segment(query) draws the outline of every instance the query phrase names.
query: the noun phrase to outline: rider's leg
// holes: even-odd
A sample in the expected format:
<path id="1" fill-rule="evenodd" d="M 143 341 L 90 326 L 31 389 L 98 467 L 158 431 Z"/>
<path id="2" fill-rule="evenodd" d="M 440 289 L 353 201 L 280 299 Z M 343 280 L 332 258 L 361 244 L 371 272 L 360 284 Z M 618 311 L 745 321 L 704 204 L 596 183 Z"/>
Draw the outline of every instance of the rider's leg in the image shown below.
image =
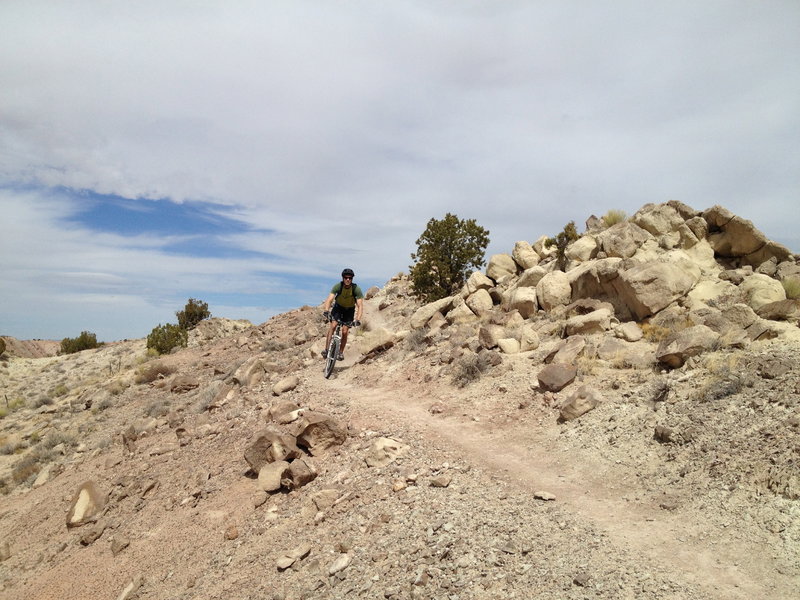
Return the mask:
<path id="1" fill-rule="evenodd" d="M 341 342 L 340 353 L 343 353 L 347 342 L 349 328 L 346 326 L 342 326 L 342 340 Z"/>
<path id="2" fill-rule="evenodd" d="M 329 325 L 329 328 L 327 334 L 325 348 L 326 352 L 328 348 L 329 348 L 332 335 L 334 330 L 336 326 L 336 322 L 335 321 L 331 321 Z"/>

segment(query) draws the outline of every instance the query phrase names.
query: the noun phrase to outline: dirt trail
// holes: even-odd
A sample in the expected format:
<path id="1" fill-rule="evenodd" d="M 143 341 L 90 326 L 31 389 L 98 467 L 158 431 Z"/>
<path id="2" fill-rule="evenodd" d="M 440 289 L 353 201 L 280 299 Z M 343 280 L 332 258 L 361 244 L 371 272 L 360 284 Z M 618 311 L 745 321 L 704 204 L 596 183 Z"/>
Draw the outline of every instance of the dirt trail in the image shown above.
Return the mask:
<path id="1" fill-rule="evenodd" d="M 393 389 L 377 387 L 366 390 L 353 401 L 353 409 L 363 421 L 384 422 L 400 420 L 418 434 L 442 446 L 460 450 L 466 461 L 531 494 L 542 490 L 554 494 L 558 502 L 569 507 L 574 514 L 603 532 L 619 547 L 630 549 L 655 561 L 673 573 L 676 581 L 696 586 L 712 597 L 723 599 L 779 598 L 790 597 L 797 591 L 797 581 L 778 573 L 768 561 L 767 550 L 743 543 L 704 522 L 702 514 L 671 513 L 646 500 L 636 502 L 623 498 L 636 493 L 635 477 L 624 473 L 624 465 L 617 469 L 609 469 L 587 453 L 577 456 L 572 452 L 566 460 L 560 460 L 547 445 L 558 436 L 558 424 L 546 425 L 535 438 L 529 430 L 503 428 L 493 432 L 491 425 L 461 416 L 434 415 L 429 412 L 430 398 L 415 398 L 403 393 L 401 402 Z M 336 388 L 346 390 L 348 383 L 346 376 L 327 382 Z M 697 540 L 697 532 L 702 532 L 705 539 Z"/>

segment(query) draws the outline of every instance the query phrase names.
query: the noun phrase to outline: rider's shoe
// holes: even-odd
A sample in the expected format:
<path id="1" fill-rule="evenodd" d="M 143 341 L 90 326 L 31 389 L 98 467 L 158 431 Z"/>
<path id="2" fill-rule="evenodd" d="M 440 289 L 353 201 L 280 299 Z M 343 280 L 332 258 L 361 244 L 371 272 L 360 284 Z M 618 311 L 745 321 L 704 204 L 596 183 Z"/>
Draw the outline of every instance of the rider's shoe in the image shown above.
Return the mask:
<path id="1" fill-rule="evenodd" d="M 321 353 L 323 359 L 326 359 L 328 354 L 328 352 L 327 350 L 323 350 Z"/>
<path id="2" fill-rule="evenodd" d="M 339 353 L 337 357 L 337 360 L 341 361 L 345 360 L 344 359 L 343 353 Z"/>

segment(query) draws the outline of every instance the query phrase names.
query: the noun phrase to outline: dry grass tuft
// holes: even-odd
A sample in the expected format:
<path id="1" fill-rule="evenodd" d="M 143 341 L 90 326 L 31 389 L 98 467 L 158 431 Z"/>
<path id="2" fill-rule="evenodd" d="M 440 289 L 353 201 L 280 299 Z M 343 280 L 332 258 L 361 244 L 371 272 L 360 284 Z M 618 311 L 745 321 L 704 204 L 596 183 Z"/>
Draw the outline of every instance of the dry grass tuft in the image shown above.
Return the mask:
<path id="1" fill-rule="evenodd" d="M 154 362 L 154 363 L 143 366 L 139 369 L 134 379 L 136 384 L 150 383 L 161 377 L 164 377 L 175 372 L 174 368 L 160 362 Z"/>

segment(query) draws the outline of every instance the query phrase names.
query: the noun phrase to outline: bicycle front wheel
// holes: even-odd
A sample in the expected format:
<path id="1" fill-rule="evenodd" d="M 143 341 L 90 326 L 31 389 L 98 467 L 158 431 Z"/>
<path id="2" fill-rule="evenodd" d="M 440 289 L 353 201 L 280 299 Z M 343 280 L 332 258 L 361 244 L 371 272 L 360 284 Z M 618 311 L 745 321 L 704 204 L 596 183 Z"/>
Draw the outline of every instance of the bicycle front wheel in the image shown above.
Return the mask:
<path id="1" fill-rule="evenodd" d="M 324 374 L 325 378 L 329 378 L 332 372 L 336 362 L 336 358 L 338 354 L 339 344 L 338 339 L 332 339 L 328 349 L 328 353 L 324 369 Z"/>

